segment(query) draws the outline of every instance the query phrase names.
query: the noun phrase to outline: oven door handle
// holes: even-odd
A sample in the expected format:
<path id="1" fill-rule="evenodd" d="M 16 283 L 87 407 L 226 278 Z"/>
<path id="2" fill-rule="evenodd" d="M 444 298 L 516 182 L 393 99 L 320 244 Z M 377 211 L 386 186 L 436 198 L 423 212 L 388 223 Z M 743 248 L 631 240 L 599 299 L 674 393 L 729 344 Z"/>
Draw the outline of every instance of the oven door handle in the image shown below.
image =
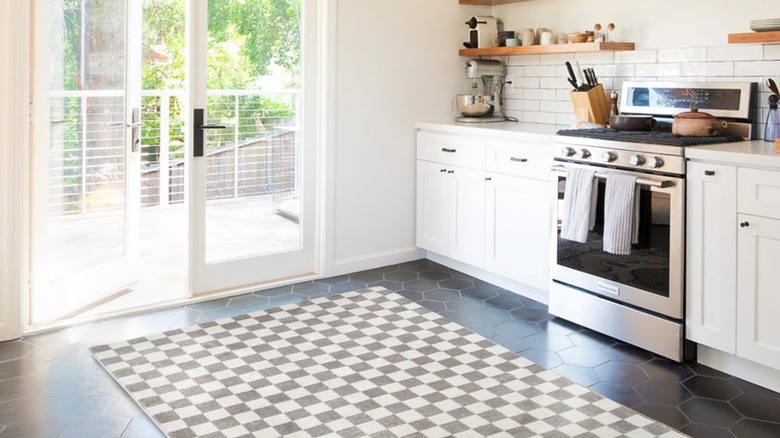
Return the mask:
<path id="1" fill-rule="evenodd" d="M 636 183 L 640 185 L 656 187 L 663 188 L 673 187 L 675 184 L 675 182 L 671 180 L 653 180 L 642 178 L 637 178 Z M 552 169 L 555 172 L 565 174 L 567 173 L 566 166 L 553 166 Z M 595 173 L 594 177 L 601 179 L 606 179 L 608 174 L 606 173 Z"/>

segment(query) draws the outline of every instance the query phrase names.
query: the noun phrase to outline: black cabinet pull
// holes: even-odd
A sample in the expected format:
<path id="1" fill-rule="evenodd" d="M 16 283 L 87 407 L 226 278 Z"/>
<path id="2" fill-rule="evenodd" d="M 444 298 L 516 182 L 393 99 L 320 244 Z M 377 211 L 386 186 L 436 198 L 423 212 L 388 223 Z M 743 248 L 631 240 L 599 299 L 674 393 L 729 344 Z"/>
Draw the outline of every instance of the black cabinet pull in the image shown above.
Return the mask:
<path id="1" fill-rule="evenodd" d="M 523 163 L 528 161 L 528 159 L 527 158 L 511 157 L 510 156 L 510 161 L 515 162 L 521 162 Z"/>
<path id="2" fill-rule="evenodd" d="M 739 223 L 740 227 L 744 228 L 749 226 L 750 225 L 749 222 L 746 221 Z"/>
<path id="3" fill-rule="evenodd" d="M 448 170 L 446 169 L 440 169 L 441 174 L 442 173 L 444 173 Z"/>
<path id="4" fill-rule="evenodd" d="M 709 170 L 705 170 L 704 174 L 707 176 L 713 176 L 715 175 L 715 171 Z"/>
<path id="5" fill-rule="evenodd" d="M 486 176 L 485 181 L 492 181 L 492 178 L 491 177 L 487 177 Z"/>
<path id="6" fill-rule="evenodd" d="M 448 170 L 447 173 L 449 174 L 453 174 L 454 172 L 454 170 Z"/>
<path id="7" fill-rule="evenodd" d="M 440 149 L 444 152 L 449 153 L 455 153 L 456 151 L 456 149 L 444 148 Z"/>

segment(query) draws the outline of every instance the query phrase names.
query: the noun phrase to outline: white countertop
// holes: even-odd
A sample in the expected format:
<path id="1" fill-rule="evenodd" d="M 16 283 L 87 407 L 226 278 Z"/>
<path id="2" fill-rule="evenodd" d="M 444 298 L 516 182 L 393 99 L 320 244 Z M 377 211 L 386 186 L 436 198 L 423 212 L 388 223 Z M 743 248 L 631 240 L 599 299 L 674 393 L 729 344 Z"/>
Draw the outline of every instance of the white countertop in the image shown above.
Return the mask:
<path id="1" fill-rule="evenodd" d="M 566 129 L 566 126 L 547 124 L 516 122 L 484 123 L 458 123 L 454 121 L 446 121 L 442 122 L 419 122 L 415 124 L 418 129 L 424 129 L 455 134 L 467 134 L 488 136 L 495 138 L 544 141 L 549 142 L 552 136 L 560 129 Z"/>
<path id="2" fill-rule="evenodd" d="M 516 122 L 487 123 L 465 124 L 452 121 L 442 122 L 419 122 L 415 124 L 418 129 L 429 130 L 453 134 L 465 134 L 487 136 L 494 138 L 550 142 L 559 129 L 570 129 L 570 126 Z M 685 157 L 689 159 L 722 162 L 726 164 L 741 165 L 776 169 L 780 170 L 780 155 L 774 152 L 774 143 L 760 140 L 700 146 L 690 146 L 685 148 Z"/>
<path id="3" fill-rule="evenodd" d="M 760 167 L 771 168 L 780 170 L 780 154 L 775 153 L 774 146 L 774 142 L 766 142 L 762 140 L 752 140 L 743 142 L 729 143 L 724 143 L 712 145 L 686 147 L 685 153 L 685 157 L 689 159 L 722 162 L 725 164 L 743 165 L 754 167 Z"/>

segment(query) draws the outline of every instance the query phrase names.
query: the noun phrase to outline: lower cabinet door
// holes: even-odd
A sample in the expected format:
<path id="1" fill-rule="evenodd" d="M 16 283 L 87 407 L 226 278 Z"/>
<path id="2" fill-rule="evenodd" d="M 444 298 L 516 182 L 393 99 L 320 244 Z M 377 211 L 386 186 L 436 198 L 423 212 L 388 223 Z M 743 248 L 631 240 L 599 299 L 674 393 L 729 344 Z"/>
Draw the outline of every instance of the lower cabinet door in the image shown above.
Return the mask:
<path id="1" fill-rule="evenodd" d="M 737 344 L 737 354 L 745 358 L 780 370 L 780 268 L 780 220 L 741 214 L 738 218 L 740 227 L 738 242 L 738 285 L 737 308 L 738 315 Z"/>
<path id="2" fill-rule="evenodd" d="M 416 243 L 418 247 L 440 254 L 448 255 L 450 246 L 450 203 L 451 179 L 444 164 L 421 161 L 417 161 L 417 186 Z"/>
<path id="3" fill-rule="evenodd" d="M 737 169 L 733 166 L 689 161 L 687 166 L 686 281 L 686 339 L 732 354 L 736 352 L 737 235 Z"/>
<path id="4" fill-rule="evenodd" d="M 551 222 L 551 193 L 549 182 L 497 174 L 488 174 L 487 197 L 486 253 L 485 268 L 489 271 L 543 290 L 548 289 L 549 267 L 549 255 Z"/>
<path id="5" fill-rule="evenodd" d="M 485 171 L 451 166 L 448 171 L 452 181 L 452 186 L 450 194 L 451 210 L 450 225 L 451 223 L 450 234 L 451 244 L 449 257 L 479 268 L 484 268 L 485 240 Z"/>

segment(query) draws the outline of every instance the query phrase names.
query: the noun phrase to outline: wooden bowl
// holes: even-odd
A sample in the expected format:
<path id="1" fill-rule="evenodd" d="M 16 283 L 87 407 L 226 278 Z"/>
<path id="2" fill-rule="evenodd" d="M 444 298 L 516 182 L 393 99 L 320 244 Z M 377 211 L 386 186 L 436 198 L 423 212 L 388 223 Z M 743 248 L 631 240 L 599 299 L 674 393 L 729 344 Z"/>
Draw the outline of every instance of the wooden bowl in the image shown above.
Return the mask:
<path id="1" fill-rule="evenodd" d="M 569 42 L 572 43 L 582 43 L 586 42 L 588 38 L 588 34 L 586 33 L 570 33 L 569 36 Z"/>

